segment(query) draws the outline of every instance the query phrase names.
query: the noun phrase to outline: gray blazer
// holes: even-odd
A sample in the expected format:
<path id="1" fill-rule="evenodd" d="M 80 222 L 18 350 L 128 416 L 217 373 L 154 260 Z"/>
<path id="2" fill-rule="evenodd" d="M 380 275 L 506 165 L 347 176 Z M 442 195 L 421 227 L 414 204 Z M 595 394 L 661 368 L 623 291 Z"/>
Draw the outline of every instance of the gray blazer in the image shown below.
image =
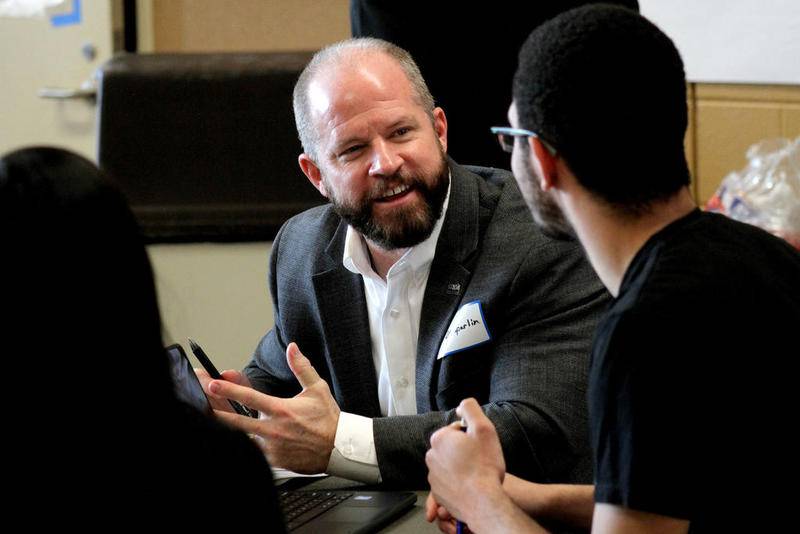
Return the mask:
<path id="1" fill-rule="evenodd" d="M 426 286 L 421 315 L 416 363 L 416 392 L 418 415 L 381 418 L 363 280 L 342 265 L 346 226 L 328 205 L 311 209 L 287 221 L 274 241 L 270 264 L 269 283 L 274 305 L 275 327 L 263 337 L 245 371 L 256 389 L 278 396 L 293 396 L 300 389 L 285 361 L 285 345 L 294 340 L 327 382 L 342 410 L 373 418 L 374 438 L 383 482 L 415 488 L 427 486 L 424 458 L 432 432 L 455 419 L 454 409 L 464 397 L 476 397 L 497 427 L 509 472 L 541 482 L 592 482 L 587 420 L 586 387 L 590 341 L 599 317 L 609 298 L 576 242 L 549 239 L 536 227 L 512 176 L 504 170 L 459 166 L 450 160 L 452 181 L 449 205 Z M 463 303 L 480 300 L 491 341 L 437 360 L 436 356 L 451 320 Z"/>

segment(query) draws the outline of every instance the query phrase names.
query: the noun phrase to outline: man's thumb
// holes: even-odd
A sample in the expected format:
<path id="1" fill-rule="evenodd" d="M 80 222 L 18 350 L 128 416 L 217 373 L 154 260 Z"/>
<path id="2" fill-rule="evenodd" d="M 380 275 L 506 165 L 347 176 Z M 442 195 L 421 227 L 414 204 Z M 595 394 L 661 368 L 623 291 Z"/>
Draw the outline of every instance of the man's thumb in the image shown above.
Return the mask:
<path id="1" fill-rule="evenodd" d="M 310 387 L 317 382 L 320 378 L 308 359 L 302 354 L 296 343 L 292 342 L 287 346 L 286 353 L 288 365 L 303 389 Z"/>

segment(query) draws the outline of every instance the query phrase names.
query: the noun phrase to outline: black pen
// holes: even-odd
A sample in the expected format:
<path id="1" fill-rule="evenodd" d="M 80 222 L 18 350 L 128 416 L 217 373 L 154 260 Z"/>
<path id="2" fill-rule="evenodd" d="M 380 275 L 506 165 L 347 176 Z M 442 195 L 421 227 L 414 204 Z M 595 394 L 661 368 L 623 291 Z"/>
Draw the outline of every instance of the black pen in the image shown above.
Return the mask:
<path id="1" fill-rule="evenodd" d="M 189 342 L 191 350 L 208 373 L 212 379 L 221 380 L 225 380 L 223 378 L 204 351 L 195 341 L 190 338 L 187 338 Z M 229 399 L 229 403 L 236 413 L 246 416 L 257 418 L 257 411 L 250 409 L 236 401 Z"/>

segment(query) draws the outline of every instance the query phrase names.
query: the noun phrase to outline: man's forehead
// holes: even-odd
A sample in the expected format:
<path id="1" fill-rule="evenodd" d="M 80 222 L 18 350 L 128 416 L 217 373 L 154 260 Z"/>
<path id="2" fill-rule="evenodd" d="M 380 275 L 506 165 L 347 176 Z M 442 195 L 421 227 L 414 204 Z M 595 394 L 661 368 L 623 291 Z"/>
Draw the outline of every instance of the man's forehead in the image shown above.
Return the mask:
<path id="1" fill-rule="evenodd" d="M 309 86 L 311 117 L 319 132 L 319 139 L 325 144 L 329 143 L 333 146 L 354 137 L 365 137 L 372 128 L 381 130 L 404 121 L 413 121 L 421 109 L 420 104 L 415 100 L 411 91 L 383 84 L 374 84 L 362 77 L 358 79 L 340 79 L 332 83 Z"/>
<path id="2" fill-rule="evenodd" d="M 362 54 L 330 64 L 320 71 L 309 84 L 308 92 L 310 111 L 318 117 L 328 113 L 333 109 L 351 109 L 366 101 L 413 100 L 413 90 L 405 74 L 396 61 L 384 54 Z"/>
<path id="3" fill-rule="evenodd" d="M 325 114 L 332 104 L 330 96 L 323 85 L 314 79 L 308 86 L 308 100 L 311 114 L 318 117 Z"/>

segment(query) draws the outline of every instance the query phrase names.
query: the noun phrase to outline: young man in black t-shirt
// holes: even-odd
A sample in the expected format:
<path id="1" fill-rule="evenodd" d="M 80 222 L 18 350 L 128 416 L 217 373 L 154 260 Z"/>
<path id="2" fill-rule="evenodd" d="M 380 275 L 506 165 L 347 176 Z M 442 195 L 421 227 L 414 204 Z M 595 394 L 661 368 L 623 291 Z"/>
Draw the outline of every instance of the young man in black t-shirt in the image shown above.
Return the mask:
<path id="1" fill-rule="evenodd" d="M 790 492 L 780 489 L 797 475 L 797 452 L 792 450 L 794 410 L 794 361 L 798 356 L 796 327 L 800 326 L 800 254 L 787 243 L 755 227 L 699 211 L 691 198 L 683 142 L 688 119 L 682 60 L 670 39 L 645 19 L 629 11 L 608 6 L 583 8 L 566 13 L 537 29 L 522 48 L 509 115 L 512 128 L 503 140 L 513 149 L 512 169 L 537 222 L 549 231 L 578 237 L 597 273 L 615 299 L 596 333 L 589 382 L 590 423 L 595 462 L 594 506 L 591 487 L 531 484 L 506 474 L 496 433 L 471 399 L 459 407 L 468 427 L 466 433 L 450 426 L 434 434 L 427 460 L 433 497 L 428 501 L 428 518 L 438 517 L 443 530 L 455 531 L 454 517 L 467 522 L 473 531 L 541 532 L 532 518 L 590 526 L 594 532 L 695 532 L 768 531 L 793 524 Z"/>

